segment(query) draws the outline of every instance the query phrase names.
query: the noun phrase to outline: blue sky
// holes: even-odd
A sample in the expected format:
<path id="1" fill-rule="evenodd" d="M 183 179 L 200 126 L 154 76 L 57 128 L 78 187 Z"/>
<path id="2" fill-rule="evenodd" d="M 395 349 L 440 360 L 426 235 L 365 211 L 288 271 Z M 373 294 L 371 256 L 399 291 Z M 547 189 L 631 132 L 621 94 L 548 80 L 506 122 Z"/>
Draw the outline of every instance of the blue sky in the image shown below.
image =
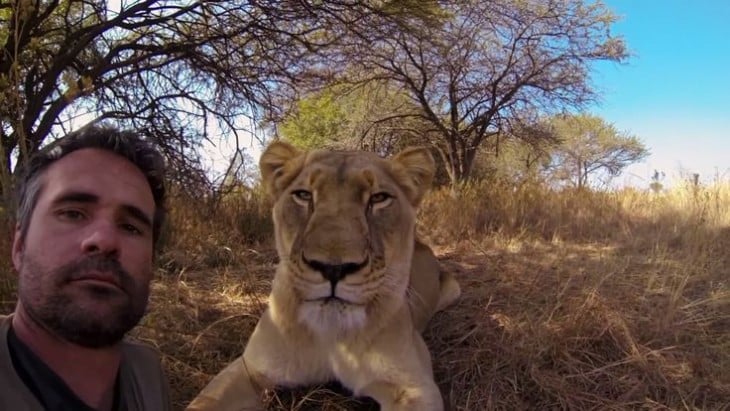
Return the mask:
<path id="1" fill-rule="evenodd" d="M 601 104 L 591 110 L 619 128 L 639 137 L 652 153 L 643 163 L 630 166 L 616 183 L 647 186 L 654 169 L 666 172 L 668 181 L 697 171 L 705 183 L 719 178 L 730 181 L 730 0 L 604 0 L 605 4 L 621 18 L 611 31 L 624 37 L 632 56 L 626 64 L 599 64 L 593 78 L 595 86 L 604 95 Z"/>

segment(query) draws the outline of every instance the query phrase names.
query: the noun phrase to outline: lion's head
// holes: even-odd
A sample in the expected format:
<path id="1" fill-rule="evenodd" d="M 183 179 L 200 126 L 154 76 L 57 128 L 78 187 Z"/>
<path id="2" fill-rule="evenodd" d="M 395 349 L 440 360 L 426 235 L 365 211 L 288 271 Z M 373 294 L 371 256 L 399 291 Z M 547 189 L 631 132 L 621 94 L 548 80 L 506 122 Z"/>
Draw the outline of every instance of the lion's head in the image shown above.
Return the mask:
<path id="1" fill-rule="evenodd" d="M 409 148 L 388 160 L 367 152 L 316 150 L 305 153 L 284 142 L 273 142 L 260 158 L 262 179 L 274 202 L 273 215 L 277 249 L 280 259 L 280 267 L 274 282 L 274 292 L 279 287 L 287 291 L 286 304 L 290 304 L 297 321 L 320 333 L 345 332 L 371 327 L 398 310 L 405 304 L 414 239 L 416 208 L 433 180 L 434 159 L 426 148 Z"/>

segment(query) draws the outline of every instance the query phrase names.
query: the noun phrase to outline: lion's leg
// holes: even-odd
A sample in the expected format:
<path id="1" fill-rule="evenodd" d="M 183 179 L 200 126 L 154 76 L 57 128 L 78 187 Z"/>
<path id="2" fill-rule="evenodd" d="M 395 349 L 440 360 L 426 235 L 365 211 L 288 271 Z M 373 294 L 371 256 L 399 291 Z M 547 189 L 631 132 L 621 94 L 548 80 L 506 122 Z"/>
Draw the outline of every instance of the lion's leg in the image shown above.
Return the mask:
<path id="1" fill-rule="evenodd" d="M 284 345 L 286 340 L 273 323 L 268 309 L 260 319 L 246 346 L 244 353 L 230 364 L 212 379 L 187 408 L 186 411 L 249 411 L 265 409 L 262 399 L 264 390 L 286 382 L 286 377 L 282 374 L 282 370 L 286 370 L 293 359 L 293 349 Z"/>
<path id="2" fill-rule="evenodd" d="M 261 394 L 266 385 L 264 377 L 249 368 L 244 356 L 240 356 L 219 372 L 187 407 L 185 411 L 258 411 L 266 409 L 261 400 Z"/>
<path id="3" fill-rule="evenodd" d="M 443 401 L 437 387 L 434 382 L 430 387 L 405 387 L 389 383 L 381 382 L 376 382 L 367 387 L 368 392 L 366 395 L 374 399 L 379 403 L 381 411 L 409 411 L 413 410 L 434 411 L 444 411 Z"/>
<path id="4" fill-rule="evenodd" d="M 440 272 L 440 290 L 439 297 L 436 309 L 437 312 L 449 306 L 459 298 L 461 294 L 461 290 L 460 286 L 452 274 L 448 272 Z"/>
<path id="5" fill-rule="evenodd" d="M 370 397 L 376 400 L 383 411 L 404 411 L 409 410 L 440 411 L 444 409 L 443 401 L 438 387 L 433 378 L 430 354 L 422 337 L 417 331 L 412 330 L 412 339 L 406 338 L 402 339 L 400 347 L 391 345 L 383 351 L 375 349 L 372 355 L 393 366 L 370 370 L 376 376 L 371 383 L 361 389 L 359 393 Z"/>
<path id="6" fill-rule="evenodd" d="M 425 329 L 428 322 L 436 311 L 440 295 L 440 266 L 438 261 L 429 247 L 422 243 L 416 241 L 412 258 L 408 294 L 409 305 L 414 326 L 422 333 Z"/>

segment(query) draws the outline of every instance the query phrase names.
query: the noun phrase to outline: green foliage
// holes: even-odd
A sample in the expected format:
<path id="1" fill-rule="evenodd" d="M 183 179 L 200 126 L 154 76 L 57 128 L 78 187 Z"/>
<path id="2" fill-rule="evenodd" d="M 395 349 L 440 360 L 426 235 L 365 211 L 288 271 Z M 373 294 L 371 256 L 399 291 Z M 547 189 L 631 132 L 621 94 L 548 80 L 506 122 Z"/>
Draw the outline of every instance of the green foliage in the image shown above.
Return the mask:
<path id="1" fill-rule="evenodd" d="M 478 179 L 488 178 L 515 184 L 523 184 L 527 182 L 541 182 L 545 177 L 545 171 L 549 166 L 551 159 L 551 152 L 554 146 L 554 142 L 547 138 L 532 139 L 528 137 L 522 138 L 512 135 L 500 135 L 499 137 L 485 144 L 475 165 L 473 177 Z"/>
<path id="2" fill-rule="evenodd" d="M 424 122 L 417 118 L 418 107 L 408 101 L 405 95 L 382 84 L 370 83 L 361 87 L 349 88 L 343 85 L 332 86 L 297 101 L 294 110 L 277 126 L 280 136 L 302 148 L 308 149 L 325 147 L 343 149 L 366 149 L 384 155 L 392 154 L 409 145 L 426 145 L 424 137 L 427 132 Z"/>
<path id="3" fill-rule="evenodd" d="M 574 186 L 579 188 L 587 186 L 593 177 L 594 183 L 597 177 L 604 176 L 609 179 L 620 174 L 625 167 L 641 160 L 648 156 L 649 152 L 638 137 L 620 131 L 613 125 L 599 117 L 587 114 L 558 116 L 550 120 L 553 131 L 560 142 L 558 146 L 552 151 L 551 173 L 554 178 L 560 181 L 569 182 Z"/>
<path id="4" fill-rule="evenodd" d="M 336 101 L 333 91 L 328 90 L 300 100 L 296 103 L 295 113 L 286 120 L 280 124 L 278 131 L 286 140 L 301 148 L 308 149 L 324 147 L 336 142 L 339 136 L 339 130 L 348 122 L 347 115 Z"/>
<path id="5" fill-rule="evenodd" d="M 564 185 L 581 188 L 591 184 L 605 183 L 619 174 L 627 166 L 648 156 L 648 151 L 637 137 L 618 130 L 611 124 L 599 117 L 587 114 L 557 116 L 515 128 L 510 135 L 503 134 L 484 145 L 480 154 L 482 158 L 476 163 L 474 177 L 485 178 L 521 185 L 527 182 L 552 184 L 557 186 Z M 658 181 L 659 177 L 654 177 L 658 180 L 651 187 L 655 190 L 661 190 L 662 185 Z"/>

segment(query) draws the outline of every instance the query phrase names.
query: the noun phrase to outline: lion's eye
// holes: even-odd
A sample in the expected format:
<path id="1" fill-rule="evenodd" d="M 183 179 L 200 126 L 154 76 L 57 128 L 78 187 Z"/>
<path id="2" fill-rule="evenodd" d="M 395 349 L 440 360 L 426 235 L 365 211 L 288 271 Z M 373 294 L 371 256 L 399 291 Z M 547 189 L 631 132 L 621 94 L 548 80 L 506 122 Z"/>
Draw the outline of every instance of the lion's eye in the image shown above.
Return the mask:
<path id="1" fill-rule="evenodd" d="M 383 203 L 391 199 L 393 197 L 389 194 L 384 192 L 381 192 L 371 195 L 370 200 L 370 204 L 374 205 Z"/>
<path id="2" fill-rule="evenodd" d="M 312 201 L 312 193 L 308 191 L 304 190 L 296 190 L 292 192 L 292 196 L 293 196 L 295 200 L 297 200 L 301 202 L 308 202 Z"/>

